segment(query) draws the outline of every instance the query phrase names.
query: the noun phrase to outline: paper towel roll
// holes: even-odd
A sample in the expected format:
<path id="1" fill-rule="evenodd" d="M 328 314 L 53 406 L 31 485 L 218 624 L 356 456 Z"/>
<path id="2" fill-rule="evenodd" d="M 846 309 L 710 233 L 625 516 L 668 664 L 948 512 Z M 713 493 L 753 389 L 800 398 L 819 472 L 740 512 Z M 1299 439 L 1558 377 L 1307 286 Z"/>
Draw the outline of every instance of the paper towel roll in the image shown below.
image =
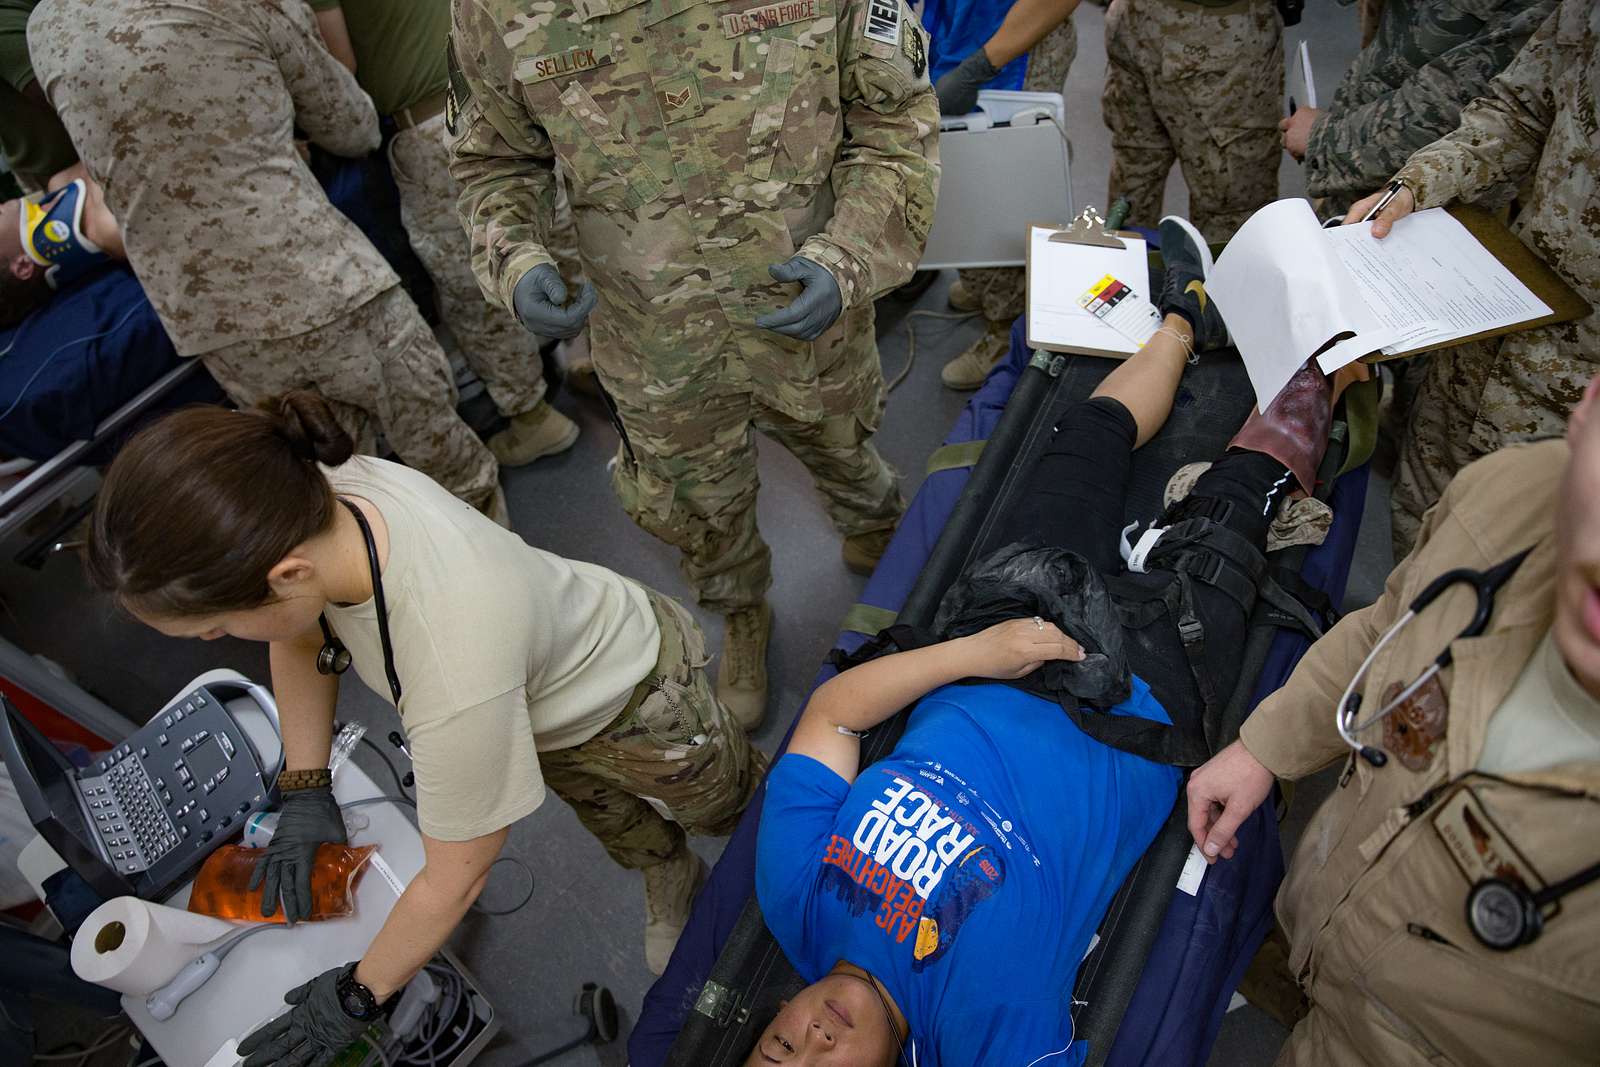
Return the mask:
<path id="1" fill-rule="evenodd" d="M 202 947 L 234 933 L 239 927 L 222 920 L 126 896 L 108 901 L 91 913 L 76 935 L 71 952 L 72 969 L 81 978 L 127 994 L 146 995 L 166 985 L 182 967 L 202 952 Z"/>

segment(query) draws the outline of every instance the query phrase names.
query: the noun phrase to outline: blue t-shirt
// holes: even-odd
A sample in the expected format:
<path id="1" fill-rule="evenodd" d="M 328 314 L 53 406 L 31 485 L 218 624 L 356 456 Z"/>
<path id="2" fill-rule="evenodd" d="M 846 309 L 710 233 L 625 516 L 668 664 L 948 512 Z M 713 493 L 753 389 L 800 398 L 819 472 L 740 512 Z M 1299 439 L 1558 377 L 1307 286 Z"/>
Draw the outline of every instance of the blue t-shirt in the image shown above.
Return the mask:
<path id="1" fill-rule="evenodd" d="M 1055 704 L 1004 684 L 945 686 L 921 700 L 892 755 L 862 770 L 853 786 L 809 756 L 785 755 L 770 773 L 758 841 L 756 887 L 765 920 L 779 944 L 807 983 L 819 980 L 842 958 L 866 969 L 886 985 L 909 1020 L 920 1067 L 1065 1067 L 1083 1062 L 1088 1048 L 1072 1042 L 1071 995 L 1077 971 L 1113 895 L 1166 820 L 1176 799 L 1179 771 L 1111 748 L 1084 735 Z M 1131 698 L 1109 712 L 1170 722 L 1147 686 L 1135 677 Z"/>
<path id="2" fill-rule="evenodd" d="M 995 34 L 1016 0 L 926 0 L 921 10 L 921 21 L 928 32 L 928 76 L 934 82 L 983 45 Z M 997 76 L 985 85 L 987 89 L 1016 90 L 1022 87 L 1030 54 L 1024 53 L 1001 68 Z"/>

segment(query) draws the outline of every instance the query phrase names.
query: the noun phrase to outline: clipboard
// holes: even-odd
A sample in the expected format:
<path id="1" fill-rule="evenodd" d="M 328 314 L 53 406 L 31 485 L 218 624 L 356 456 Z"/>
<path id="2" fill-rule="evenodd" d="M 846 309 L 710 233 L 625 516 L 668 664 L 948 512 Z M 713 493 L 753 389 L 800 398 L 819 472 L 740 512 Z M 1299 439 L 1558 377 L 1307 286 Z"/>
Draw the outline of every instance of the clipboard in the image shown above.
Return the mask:
<path id="1" fill-rule="evenodd" d="M 1586 300 L 1568 284 L 1494 214 L 1481 208 L 1465 205 L 1454 205 L 1446 208 L 1447 213 L 1454 218 L 1503 266 L 1553 310 L 1551 314 L 1511 325 L 1389 355 L 1378 352 L 1362 357 L 1364 362 L 1375 363 L 1406 358 L 1428 352 L 1580 319 L 1590 314 L 1593 310 Z"/>
<path id="2" fill-rule="evenodd" d="M 1027 344 L 1032 350 L 1093 356 L 1123 360 L 1133 354 L 1132 350 L 1103 348 L 1090 345 L 1063 344 L 1037 341 L 1033 334 L 1035 302 L 1035 266 L 1032 235 L 1034 230 L 1053 230 L 1047 243 L 1072 245 L 1109 250 L 1128 250 L 1128 239 L 1144 242 L 1142 235 L 1128 230 L 1106 230 L 1104 220 L 1094 208 L 1088 207 L 1067 225 L 1040 222 L 1030 225 L 1026 262 L 1026 292 L 1025 323 Z M 1148 254 L 1137 277 L 1123 280 L 1134 285 L 1149 285 Z M 1093 324 L 1095 332 L 1110 329 L 1084 312 L 1085 318 Z M 1094 271 L 1097 278 L 1104 271 Z"/>

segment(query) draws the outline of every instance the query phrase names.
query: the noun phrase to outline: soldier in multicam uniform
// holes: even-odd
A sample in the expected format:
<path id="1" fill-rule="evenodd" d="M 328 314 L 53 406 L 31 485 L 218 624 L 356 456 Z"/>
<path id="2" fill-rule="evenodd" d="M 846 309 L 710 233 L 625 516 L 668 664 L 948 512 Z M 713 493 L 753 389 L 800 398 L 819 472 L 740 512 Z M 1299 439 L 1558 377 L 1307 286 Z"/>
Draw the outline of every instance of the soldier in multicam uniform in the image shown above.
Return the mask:
<path id="1" fill-rule="evenodd" d="M 1406 185 L 1374 225 L 1374 233 L 1385 234 L 1394 220 L 1414 210 L 1473 199 L 1497 185 L 1531 183 L 1531 191 L 1510 229 L 1593 307 L 1600 307 L 1600 81 L 1600 6 L 1589 0 L 1563 0 L 1508 68 L 1491 81 L 1484 96 L 1463 110 L 1459 128 L 1411 156 L 1395 177 Z M 1595 374 L 1600 356 L 1600 323 L 1594 313 L 1576 320 L 1433 352 L 1404 441 L 1393 493 L 1393 537 L 1397 558 L 1410 551 L 1424 517 L 1460 467 L 1509 443 L 1560 434 L 1569 412 Z M 1381 195 L 1376 193 L 1353 206 L 1346 222 L 1364 215 Z"/>
<path id="2" fill-rule="evenodd" d="M 1104 120 L 1113 137 L 1108 199 L 1127 197 L 1132 205 L 1130 221 L 1153 226 L 1161 216 L 1165 185 L 1174 161 L 1180 163 L 1190 192 L 1190 218 L 1210 242 L 1224 242 L 1259 208 L 1276 198 L 1281 145 L 1278 131 L 1284 81 L 1283 31 L 1273 0 L 1112 0 L 1106 16 L 1107 78 L 1102 103 Z"/>
<path id="3" fill-rule="evenodd" d="M 1352 203 L 1388 179 L 1415 151 L 1457 128 L 1462 108 L 1484 93 L 1490 80 L 1505 68 L 1554 8 L 1557 0 L 1493 0 L 1488 4 L 1465 5 L 1456 0 L 1387 0 L 1380 12 L 1375 37 L 1352 64 L 1327 108 L 1302 107 L 1281 122 L 1285 149 L 1304 164 L 1308 194 L 1324 200 L 1324 214 L 1343 215 Z"/>
<path id="4" fill-rule="evenodd" d="M 29 42 L 39 79 L 124 230 L 128 258 L 180 355 L 199 358 L 234 400 L 244 406 L 293 388 L 313 388 L 330 400 L 362 452 L 372 452 L 380 432 L 398 455 L 480 510 L 507 521 L 496 461 L 454 409 L 456 394 L 446 357 L 389 265 L 357 228 L 330 204 L 292 143 L 296 125 L 321 146 L 339 155 L 361 156 L 379 145 L 378 116 L 352 76 L 326 51 L 301 0 L 43 0 L 29 22 Z"/>
<path id="5" fill-rule="evenodd" d="M 515 322 L 485 302 L 471 269 L 470 252 L 453 208 L 461 190 L 448 172 L 449 152 L 444 112 L 448 83 L 446 56 L 438 44 L 449 35 L 450 0 L 309 0 L 323 36 L 333 54 L 353 72 L 379 112 L 395 125 L 386 151 L 399 194 L 401 218 L 412 248 L 434 283 L 440 315 L 450 329 L 464 357 L 509 425 L 486 442 L 500 464 L 516 467 L 569 448 L 578 438 L 579 426 L 545 402 L 546 387 L 535 341 Z"/>
<path id="6" fill-rule="evenodd" d="M 1080 0 L 1020 0 L 1004 10 L 1004 17 L 984 44 L 940 76 L 935 62 L 936 86 L 942 114 L 966 114 L 974 109 L 979 91 L 1020 55 L 1026 55 L 1021 91 L 1061 93 L 1077 50 L 1077 36 L 1072 16 Z M 963 268 L 948 294 L 949 305 L 957 311 L 981 312 L 985 321 L 985 333 L 943 367 L 940 378 L 947 387 L 963 390 L 979 387 L 991 369 L 1009 352 L 1011 325 L 1025 308 L 1025 271 L 1021 268 Z M 925 4 L 921 10 L 925 25 L 932 27 L 933 6 Z M 958 8 L 970 0 L 956 0 Z"/>
<path id="7" fill-rule="evenodd" d="M 874 566 L 905 506 L 894 473 L 869 442 L 885 403 L 871 301 L 909 278 L 932 222 L 937 178 L 937 102 L 926 75 L 926 40 L 899 0 L 576 0 L 456 0 L 452 48 L 458 71 L 454 173 L 464 186 L 461 214 L 472 235 L 475 268 L 487 296 L 539 332 L 575 334 L 598 302 L 590 324 L 596 369 L 614 401 L 623 438 L 612 484 L 638 525 L 682 550 L 682 568 L 700 604 L 728 618 L 717 692 L 743 724 L 757 723 L 765 709 L 771 555 L 756 528 L 756 428 L 778 439 L 812 471 L 854 570 Z M 569 185 L 587 284 L 570 305 L 549 253 L 557 160 Z"/>

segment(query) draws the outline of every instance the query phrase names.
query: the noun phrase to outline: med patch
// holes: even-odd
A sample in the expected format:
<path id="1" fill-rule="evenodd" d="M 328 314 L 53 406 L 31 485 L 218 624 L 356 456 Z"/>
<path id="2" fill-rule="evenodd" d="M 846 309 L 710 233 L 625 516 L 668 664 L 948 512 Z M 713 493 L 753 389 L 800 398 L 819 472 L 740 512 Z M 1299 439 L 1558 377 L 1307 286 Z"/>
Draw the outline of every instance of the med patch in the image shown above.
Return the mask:
<path id="1" fill-rule="evenodd" d="M 901 44 L 901 8 L 898 0 L 868 0 L 866 16 L 863 23 L 863 36 L 870 40 L 894 48 Z"/>

